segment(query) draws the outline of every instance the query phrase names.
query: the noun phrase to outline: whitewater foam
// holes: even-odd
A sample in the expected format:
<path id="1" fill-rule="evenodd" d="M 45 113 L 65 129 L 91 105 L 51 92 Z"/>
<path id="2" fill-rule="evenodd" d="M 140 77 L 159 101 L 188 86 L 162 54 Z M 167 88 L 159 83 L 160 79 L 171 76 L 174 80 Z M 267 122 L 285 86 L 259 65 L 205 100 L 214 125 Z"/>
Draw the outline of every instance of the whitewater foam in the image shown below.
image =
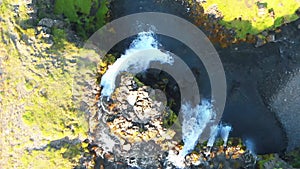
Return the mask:
<path id="1" fill-rule="evenodd" d="M 211 103 L 207 100 L 202 100 L 201 105 L 197 105 L 196 107 L 192 108 L 190 104 L 187 103 L 182 105 L 182 111 L 181 111 L 183 119 L 182 126 L 182 137 L 184 144 L 184 146 L 181 152 L 180 151 L 180 156 L 184 157 L 193 150 L 198 141 L 200 136 L 208 123 L 212 120 L 212 116 L 213 118 L 215 113 L 213 110 Z"/>
<path id="2" fill-rule="evenodd" d="M 228 125 L 221 125 L 220 134 L 221 137 L 224 142 L 223 146 L 226 146 L 227 144 L 228 138 L 230 133 L 232 129 L 232 127 Z"/>
<path id="3" fill-rule="evenodd" d="M 122 72 L 137 73 L 146 70 L 151 62 L 156 61 L 160 62 L 162 64 L 166 63 L 172 65 L 174 60 L 169 54 L 158 49 L 159 43 L 155 40 L 153 32 L 141 32 L 135 40 L 131 44 L 129 49 L 125 51 L 125 54 L 118 58 L 114 64 L 110 66 L 104 75 L 102 76 L 100 85 L 103 87 L 101 94 L 103 98 L 103 96 L 110 97 L 113 92 L 115 88 L 115 81 L 118 74 Z"/>
<path id="4" fill-rule="evenodd" d="M 228 138 L 230 133 L 232 129 L 232 127 L 228 125 L 220 124 L 221 125 L 213 126 L 212 125 L 211 130 L 210 137 L 207 144 L 208 147 L 212 147 L 214 145 L 215 141 L 218 137 L 218 136 L 221 137 L 224 143 L 223 146 L 226 146 L 227 144 Z"/>

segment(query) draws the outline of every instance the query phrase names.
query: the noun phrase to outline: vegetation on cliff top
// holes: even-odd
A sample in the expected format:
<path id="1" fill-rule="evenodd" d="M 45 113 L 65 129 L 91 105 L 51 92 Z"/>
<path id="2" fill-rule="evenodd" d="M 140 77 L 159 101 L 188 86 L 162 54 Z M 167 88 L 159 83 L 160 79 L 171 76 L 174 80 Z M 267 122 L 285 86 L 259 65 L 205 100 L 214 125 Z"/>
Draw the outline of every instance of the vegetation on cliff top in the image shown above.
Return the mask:
<path id="1" fill-rule="evenodd" d="M 298 17 L 296 13 L 300 6 L 300 1 L 296 0 L 288 0 L 284 1 L 280 0 L 225 0 L 208 0 L 202 5 L 206 11 L 209 11 L 213 5 L 217 5 L 217 9 L 222 13 L 223 17 L 219 22 L 229 28 L 233 28 L 237 32 L 237 36 L 242 38 L 246 37 L 247 33 L 252 34 L 256 34 L 264 30 L 269 29 L 273 29 L 282 25 L 283 24 L 296 20 Z"/>
<path id="2" fill-rule="evenodd" d="M 80 141 L 87 137 L 88 125 L 85 117 L 85 113 L 78 109 L 78 104 L 73 101 L 75 76 L 82 72 L 78 72 L 77 67 L 78 60 L 82 59 L 79 53 L 81 49 L 72 42 L 68 41 L 68 29 L 53 27 L 53 28 L 37 26 L 38 20 L 29 25 L 29 21 L 32 17 L 30 12 L 33 5 L 37 5 L 26 1 L 10 0 L 3 0 L 0 4 L 0 93 L 1 152 L 0 163 L 1 168 L 73 168 L 79 164 L 79 160 L 85 152 L 82 148 Z M 63 147 L 57 148 L 53 147 L 52 141 Z M 63 142 L 64 138 L 68 138 L 70 142 Z M 20 25 L 26 22 L 28 25 Z M 105 15 L 101 15 L 103 19 Z"/>

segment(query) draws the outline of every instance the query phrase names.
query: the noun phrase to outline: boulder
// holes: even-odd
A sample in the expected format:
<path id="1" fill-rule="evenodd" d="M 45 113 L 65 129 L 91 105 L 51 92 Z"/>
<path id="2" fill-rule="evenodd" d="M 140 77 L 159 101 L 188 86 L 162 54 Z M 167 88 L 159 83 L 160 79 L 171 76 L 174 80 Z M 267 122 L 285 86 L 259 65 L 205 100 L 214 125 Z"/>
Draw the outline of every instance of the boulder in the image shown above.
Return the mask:
<path id="1" fill-rule="evenodd" d="M 53 20 L 49 18 L 44 18 L 39 21 L 38 26 L 49 27 L 47 28 L 52 28 L 54 24 L 54 20 Z"/>

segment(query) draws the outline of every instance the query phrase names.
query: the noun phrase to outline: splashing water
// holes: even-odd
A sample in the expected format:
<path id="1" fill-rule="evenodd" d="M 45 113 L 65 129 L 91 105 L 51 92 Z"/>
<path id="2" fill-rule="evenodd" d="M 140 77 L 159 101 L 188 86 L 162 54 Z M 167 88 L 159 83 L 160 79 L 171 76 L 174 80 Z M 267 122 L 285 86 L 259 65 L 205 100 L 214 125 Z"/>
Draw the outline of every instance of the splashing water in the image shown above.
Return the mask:
<path id="1" fill-rule="evenodd" d="M 231 126 L 225 125 L 226 126 L 221 126 L 221 130 L 220 133 L 221 137 L 224 142 L 223 146 L 226 146 L 227 144 L 228 139 L 229 135 L 230 131 L 231 133 L 232 127 Z"/>
<path id="2" fill-rule="evenodd" d="M 150 62 L 157 61 L 162 64 L 167 63 L 172 65 L 174 60 L 168 53 L 163 52 L 158 49 L 159 43 L 155 40 L 153 32 L 141 32 L 135 40 L 131 44 L 129 49 L 125 51 L 125 54 L 118 58 L 116 62 L 108 68 L 107 72 L 103 75 L 100 84 L 103 88 L 101 92 L 101 96 L 110 97 L 113 92 L 115 88 L 115 81 L 117 76 L 120 72 L 124 72 L 137 73 L 141 71 L 146 70 L 149 66 Z"/>
<path id="3" fill-rule="evenodd" d="M 225 125 L 221 124 L 217 126 L 212 126 L 211 129 L 210 137 L 207 144 L 208 147 L 212 147 L 214 145 L 215 141 L 216 140 L 218 136 L 220 136 L 224 142 L 223 146 L 226 146 L 227 144 L 228 138 L 230 133 L 232 129 L 232 127 L 228 125 Z"/>
<path id="4" fill-rule="evenodd" d="M 176 154 L 172 151 L 169 151 L 168 158 L 167 156 L 167 161 L 172 163 L 172 164 L 176 166 L 176 168 L 180 168 L 181 169 L 185 167 L 185 162 L 184 164 L 185 158 L 181 156 Z M 168 166 L 167 169 L 171 169 L 173 168 L 172 166 Z"/>
<path id="5" fill-rule="evenodd" d="M 203 131 L 204 128 L 210 120 L 213 114 L 211 107 L 207 101 L 203 101 L 206 103 L 203 105 L 195 108 L 199 111 L 198 114 L 204 113 L 203 114 L 198 116 L 196 114 L 197 121 L 194 120 L 188 121 L 188 118 L 185 118 L 186 120 L 185 126 L 183 126 L 183 134 L 185 130 L 185 132 L 189 132 L 191 133 L 184 134 L 183 138 L 184 140 L 184 146 L 182 151 L 177 155 L 170 151 L 168 157 L 168 161 L 170 162 L 178 168 L 182 169 L 186 167 L 185 164 L 185 156 L 192 150 L 193 150 L 196 144 L 199 137 Z M 227 145 L 228 138 L 230 133 L 232 129 L 232 127 L 228 125 L 224 125 L 220 124 L 221 125 L 215 125 L 211 127 L 211 130 L 210 137 L 207 144 L 208 147 L 212 147 L 214 144 L 218 136 L 220 136 L 224 142 L 223 146 Z M 195 109 L 189 109 L 192 110 L 188 115 L 195 113 Z M 185 110 L 188 111 L 186 108 L 190 105 L 186 105 Z M 203 124 L 200 127 L 199 122 Z"/>
<path id="6" fill-rule="evenodd" d="M 211 126 L 211 130 L 210 137 L 207 143 L 208 148 L 209 147 L 212 147 L 214 145 L 215 141 L 218 136 L 219 132 L 219 126 L 215 125 L 213 126 Z"/>
<path id="7" fill-rule="evenodd" d="M 213 118 L 215 116 L 215 112 L 213 110 L 211 103 L 207 100 L 202 100 L 201 105 L 197 105 L 197 106 L 193 108 L 190 104 L 186 103 L 181 106 L 181 111 L 183 119 L 182 126 L 182 138 L 184 143 L 184 147 L 183 148 L 179 153 L 178 155 L 174 154 L 171 150 L 169 153 L 168 157 L 168 161 L 170 162 L 178 168 L 185 168 L 185 163 L 184 165 L 185 157 L 186 155 L 190 153 L 198 142 L 200 136 L 207 125 Z M 211 131 L 215 131 L 217 130 L 213 130 Z"/>
<path id="8" fill-rule="evenodd" d="M 210 102 L 206 100 L 201 101 L 201 105 L 197 105 L 196 107 L 192 108 L 191 105 L 187 104 L 182 105 L 182 114 L 183 118 L 182 129 L 182 137 L 184 144 L 183 150 L 181 151 L 179 155 L 183 157 L 184 157 L 193 150 L 198 141 L 199 138 L 206 126 L 208 122 L 210 122 L 213 117 L 214 117 L 215 113 L 212 108 L 212 106 Z"/>

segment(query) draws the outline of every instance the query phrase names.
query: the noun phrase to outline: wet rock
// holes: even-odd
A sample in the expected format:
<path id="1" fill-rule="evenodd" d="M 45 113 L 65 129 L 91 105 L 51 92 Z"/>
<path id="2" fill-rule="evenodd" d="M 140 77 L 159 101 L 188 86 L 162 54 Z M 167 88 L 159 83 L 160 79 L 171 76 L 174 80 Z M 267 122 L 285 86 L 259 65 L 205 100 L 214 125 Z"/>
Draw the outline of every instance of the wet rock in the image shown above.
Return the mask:
<path id="1" fill-rule="evenodd" d="M 268 37 L 268 32 L 267 31 L 263 31 L 261 34 L 266 37 L 267 35 Z"/>
<path id="2" fill-rule="evenodd" d="M 111 153 L 105 153 L 104 156 L 104 158 L 110 162 L 113 162 L 114 160 L 114 155 Z"/>
<path id="3" fill-rule="evenodd" d="M 269 42 L 275 42 L 275 35 L 273 34 L 269 34 L 271 35 L 268 35 L 266 39 L 268 43 Z"/>
<path id="4" fill-rule="evenodd" d="M 264 45 L 266 43 L 265 40 L 260 37 L 257 37 L 257 41 L 256 42 L 255 47 L 260 47 Z"/>
<path id="5" fill-rule="evenodd" d="M 44 18 L 40 20 L 38 24 L 38 26 L 44 26 L 42 27 L 52 28 L 55 22 L 53 22 L 55 21 L 49 18 Z"/>
<path id="6" fill-rule="evenodd" d="M 13 6 L 13 10 L 15 14 L 15 16 L 19 16 L 18 13 L 19 13 L 19 9 L 20 5 L 16 4 L 14 5 Z"/>

